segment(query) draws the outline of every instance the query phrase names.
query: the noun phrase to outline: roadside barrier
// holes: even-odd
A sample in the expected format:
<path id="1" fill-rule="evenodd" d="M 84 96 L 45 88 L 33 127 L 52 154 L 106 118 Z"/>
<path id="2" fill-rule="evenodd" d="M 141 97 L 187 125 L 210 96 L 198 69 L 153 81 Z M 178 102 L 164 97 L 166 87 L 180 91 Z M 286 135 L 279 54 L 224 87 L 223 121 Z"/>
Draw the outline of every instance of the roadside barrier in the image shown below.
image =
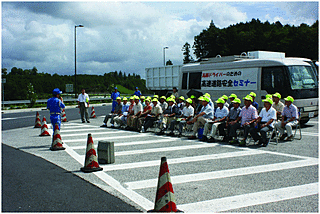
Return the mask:
<path id="1" fill-rule="evenodd" d="M 162 157 L 161 159 L 161 163 L 160 168 L 158 181 L 157 190 L 154 209 L 147 212 L 184 212 L 182 211 L 177 209 L 176 202 L 169 172 L 169 170 L 166 157 Z"/>
<path id="2" fill-rule="evenodd" d="M 81 172 L 82 171 L 86 173 L 92 172 L 99 171 L 103 170 L 103 168 L 99 167 L 98 161 L 97 154 L 95 150 L 94 145 L 91 134 L 88 134 L 87 146 L 86 150 L 86 154 L 84 167 L 81 168 Z"/>

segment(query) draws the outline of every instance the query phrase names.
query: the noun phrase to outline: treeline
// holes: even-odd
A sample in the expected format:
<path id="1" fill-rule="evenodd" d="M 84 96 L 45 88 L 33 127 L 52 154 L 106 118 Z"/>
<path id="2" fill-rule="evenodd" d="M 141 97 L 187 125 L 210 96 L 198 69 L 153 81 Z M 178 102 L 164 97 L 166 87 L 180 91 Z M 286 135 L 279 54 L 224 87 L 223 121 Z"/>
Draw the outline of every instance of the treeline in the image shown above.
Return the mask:
<path id="1" fill-rule="evenodd" d="M 217 28 L 212 21 L 207 29 L 205 29 L 198 35 L 194 37 L 194 43 L 192 47 L 198 62 L 199 61 L 204 58 L 215 57 L 218 55 L 224 56 L 229 55 L 239 55 L 243 52 L 260 50 L 269 51 L 285 52 L 287 57 L 302 57 L 314 60 L 318 60 L 319 56 L 318 50 L 319 46 L 318 23 L 318 19 L 313 25 L 301 24 L 298 27 L 289 25 L 283 25 L 278 21 L 271 24 L 267 21 L 263 23 L 258 19 L 253 19 L 249 22 L 243 23 L 242 22 L 222 29 Z M 184 63 L 192 62 L 193 60 L 190 55 L 190 46 L 187 42 L 182 49 L 184 52 Z"/>
<path id="2" fill-rule="evenodd" d="M 36 67 L 24 70 L 20 68 L 13 67 L 9 73 L 6 68 L 2 68 L 2 78 L 6 78 L 6 83 L 4 84 L 5 100 L 24 100 L 29 99 L 31 91 L 30 90 L 30 82 L 33 87 L 33 91 L 36 95 L 38 99 L 44 99 L 50 97 L 54 88 L 58 88 L 64 92 L 66 91 L 66 84 L 74 84 L 75 80 L 74 75 L 63 75 L 43 73 L 39 73 Z M 87 93 L 111 93 L 113 91 L 113 86 L 117 84 L 121 85 L 130 90 L 134 90 L 136 86 L 144 93 L 148 92 L 146 88 L 146 84 L 144 79 L 141 79 L 140 75 L 132 74 L 127 74 L 121 71 L 106 73 L 103 75 L 77 75 L 77 93 L 80 93 L 81 88 L 85 88 Z"/>

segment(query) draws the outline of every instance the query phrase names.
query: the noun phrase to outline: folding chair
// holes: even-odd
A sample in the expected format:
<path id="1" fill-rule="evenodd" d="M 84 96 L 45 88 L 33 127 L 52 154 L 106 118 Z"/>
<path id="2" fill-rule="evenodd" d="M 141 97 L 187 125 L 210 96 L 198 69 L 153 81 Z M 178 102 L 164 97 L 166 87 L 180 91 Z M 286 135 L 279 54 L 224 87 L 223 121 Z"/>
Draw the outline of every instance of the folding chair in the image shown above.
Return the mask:
<path id="1" fill-rule="evenodd" d="M 295 126 L 295 130 L 293 135 L 295 139 L 301 140 L 302 138 L 301 126 L 300 119 L 301 118 L 300 115 L 301 114 L 299 110 L 298 114 L 299 116 L 298 120 L 298 124 L 296 125 Z M 300 134 L 299 138 L 295 138 L 296 136 L 297 130 L 299 130 Z"/>

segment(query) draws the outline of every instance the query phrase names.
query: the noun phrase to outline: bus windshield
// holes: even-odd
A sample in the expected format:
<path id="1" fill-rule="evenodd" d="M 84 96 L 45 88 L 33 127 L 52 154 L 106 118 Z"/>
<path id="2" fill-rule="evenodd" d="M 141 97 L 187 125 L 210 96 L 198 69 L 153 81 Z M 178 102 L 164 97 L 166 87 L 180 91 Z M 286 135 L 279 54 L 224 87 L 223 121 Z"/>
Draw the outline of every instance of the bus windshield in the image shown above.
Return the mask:
<path id="1" fill-rule="evenodd" d="M 318 84 L 317 79 L 313 70 L 311 66 L 288 66 L 290 83 L 291 83 L 291 87 L 293 90 L 296 89 L 314 89 L 318 87 Z"/>

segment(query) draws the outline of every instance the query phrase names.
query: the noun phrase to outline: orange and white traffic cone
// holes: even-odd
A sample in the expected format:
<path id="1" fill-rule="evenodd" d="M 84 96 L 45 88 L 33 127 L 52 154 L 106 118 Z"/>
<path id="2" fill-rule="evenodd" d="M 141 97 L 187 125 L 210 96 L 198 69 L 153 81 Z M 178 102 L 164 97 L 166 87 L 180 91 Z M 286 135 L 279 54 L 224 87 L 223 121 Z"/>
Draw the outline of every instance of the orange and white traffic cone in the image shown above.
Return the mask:
<path id="1" fill-rule="evenodd" d="M 178 211 L 176 204 L 176 200 L 174 194 L 173 188 L 170 177 L 169 170 L 166 157 L 162 157 L 161 159 L 161 163 L 160 168 L 158 181 L 157 190 L 154 209 L 147 212 L 184 212 L 179 210 Z"/>
<path id="2" fill-rule="evenodd" d="M 66 114 L 64 108 L 62 111 L 62 115 L 61 122 L 67 122 Z"/>
<path id="3" fill-rule="evenodd" d="M 96 118 L 96 116 L 95 111 L 93 106 L 92 108 L 92 112 L 90 118 Z"/>
<path id="4" fill-rule="evenodd" d="M 59 150 L 65 150 L 65 148 L 61 145 L 63 144 L 61 138 L 59 127 L 58 123 L 55 124 L 54 134 L 51 147 L 50 146 L 50 150 L 54 151 Z"/>
<path id="5" fill-rule="evenodd" d="M 99 171 L 103 170 L 103 168 L 99 167 L 97 155 L 95 150 L 94 145 L 91 134 L 88 134 L 87 146 L 86 150 L 86 154 L 84 167 L 81 168 L 81 171 L 86 172 L 84 173 Z"/>
<path id="6" fill-rule="evenodd" d="M 34 128 L 41 128 L 41 122 L 40 117 L 38 112 L 37 111 L 36 116 L 35 124 Z"/>
<path id="7" fill-rule="evenodd" d="M 48 126 L 47 125 L 45 116 L 43 116 L 42 124 L 41 128 L 41 132 L 39 136 L 50 136 L 49 132 L 48 131 Z"/>

